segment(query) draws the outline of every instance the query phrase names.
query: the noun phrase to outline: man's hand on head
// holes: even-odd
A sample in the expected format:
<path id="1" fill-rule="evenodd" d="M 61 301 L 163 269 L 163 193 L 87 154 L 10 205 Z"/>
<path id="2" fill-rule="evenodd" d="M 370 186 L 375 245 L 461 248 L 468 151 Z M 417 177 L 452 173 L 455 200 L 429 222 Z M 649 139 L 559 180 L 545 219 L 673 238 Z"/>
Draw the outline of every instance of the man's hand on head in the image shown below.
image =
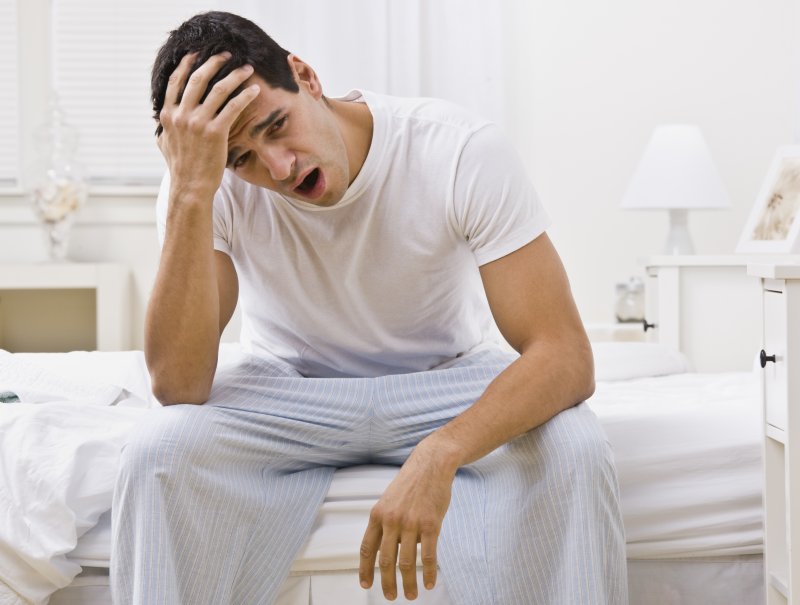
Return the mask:
<path id="1" fill-rule="evenodd" d="M 204 98 L 210 81 L 230 57 L 230 53 L 224 52 L 211 57 L 191 74 L 196 53 L 185 55 L 169 79 L 163 107 L 159 115 L 159 122 L 162 129 L 157 142 L 169 168 L 172 188 L 188 189 L 205 196 L 213 196 L 221 182 L 227 159 L 229 133 L 234 122 L 259 93 L 258 85 L 250 86 L 228 101 L 230 95 L 252 75 L 254 69 L 249 65 L 244 65 L 236 69 L 215 84 Z"/>
<path id="2" fill-rule="evenodd" d="M 383 593 L 390 600 L 394 600 L 398 595 L 396 571 L 400 570 L 405 597 L 414 600 L 418 595 L 417 578 L 417 544 L 419 544 L 423 571 L 423 584 L 428 589 L 432 589 L 436 582 L 437 570 L 437 543 L 443 520 L 450 503 L 452 485 L 457 467 L 445 464 L 440 456 L 423 441 L 411 454 L 396 477 L 373 508 L 360 550 L 360 564 L 359 575 L 361 586 L 366 589 L 372 586 L 376 559 L 380 570 Z"/>

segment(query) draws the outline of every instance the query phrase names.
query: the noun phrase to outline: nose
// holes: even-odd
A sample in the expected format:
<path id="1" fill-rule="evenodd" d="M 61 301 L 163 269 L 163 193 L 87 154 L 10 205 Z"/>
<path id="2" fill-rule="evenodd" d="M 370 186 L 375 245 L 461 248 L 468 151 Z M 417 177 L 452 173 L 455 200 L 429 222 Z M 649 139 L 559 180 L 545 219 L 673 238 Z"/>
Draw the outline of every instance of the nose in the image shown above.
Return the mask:
<path id="1" fill-rule="evenodd" d="M 293 173 L 295 161 L 295 156 L 293 152 L 281 146 L 273 145 L 264 145 L 258 152 L 258 156 L 269 172 L 273 181 L 280 182 L 289 179 Z"/>

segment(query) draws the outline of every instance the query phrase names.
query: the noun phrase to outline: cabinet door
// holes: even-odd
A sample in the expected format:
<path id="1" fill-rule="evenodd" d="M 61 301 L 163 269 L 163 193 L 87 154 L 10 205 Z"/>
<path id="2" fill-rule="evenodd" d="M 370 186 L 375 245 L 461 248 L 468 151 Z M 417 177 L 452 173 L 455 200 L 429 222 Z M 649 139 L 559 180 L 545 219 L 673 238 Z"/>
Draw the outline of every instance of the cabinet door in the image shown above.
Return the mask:
<path id="1" fill-rule="evenodd" d="M 764 289 L 764 349 L 767 355 L 775 357 L 775 361 L 767 363 L 763 370 L 764 374 L 765 414 L 767 423 L 784 431 L 787 427 L 787 381 L 786 358 L 786 310 L 785 293 L 776 289 Z"/>
<path id="2" fill-rule="evenodd" d="M 646 340 L 652 342 L 657 342 L 659 339 L 658 325 L 659 317 L 659 307 L 658 303 L 659 299 L 658 276 L 657 270 L 650 268 L 647 274 L 645 292 L 645 320 L 650 324 L 646 332 Z"/>

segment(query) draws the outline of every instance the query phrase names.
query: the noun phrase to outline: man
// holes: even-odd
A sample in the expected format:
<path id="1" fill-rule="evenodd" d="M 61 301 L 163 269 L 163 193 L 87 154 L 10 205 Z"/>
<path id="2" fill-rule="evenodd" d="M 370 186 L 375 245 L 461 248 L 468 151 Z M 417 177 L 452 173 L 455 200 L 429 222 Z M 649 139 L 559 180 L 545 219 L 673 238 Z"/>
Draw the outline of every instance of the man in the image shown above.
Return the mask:
<path id="1" fill-rule="evenodd" d="M 153 68 L 153 95 L 159 145 L 170 170 L 158 201 L 163 253 L 147 314 L 145 351 L 156 397 L 165 405 L 126 444 L 114 506 L 113 590 L 118 603 L 271 603 L 307 535 L 337 467 L 368 463 L 397 464 L 401 470 L 373 509 L 361 545 L 360 585 L 371 587 L 376 563 L 386 598 L 417 598 L 416 559 L 421 556 L 423 588 L 434 587 L 439 568 L 455 605 L 626 602 L 624 543 L 611 454 L 594 415 L 582 403 L 594 391 L 592 353 L 557 255 L 544 230 L 548 220 L 517 159 L 496 127 L 442 101 L 394 98 L 356 90 L 344 99 L 327 99 L 315 71 L 241 16 L 215 12 L 195 16 L 170 34 Z M 215 376 L 220 335 L 239 301 L 243 314 L 242 346 L 251 355 L 241 365 Z M 520 355 L 507 354 L 498 346 L 494 323 Z"/>

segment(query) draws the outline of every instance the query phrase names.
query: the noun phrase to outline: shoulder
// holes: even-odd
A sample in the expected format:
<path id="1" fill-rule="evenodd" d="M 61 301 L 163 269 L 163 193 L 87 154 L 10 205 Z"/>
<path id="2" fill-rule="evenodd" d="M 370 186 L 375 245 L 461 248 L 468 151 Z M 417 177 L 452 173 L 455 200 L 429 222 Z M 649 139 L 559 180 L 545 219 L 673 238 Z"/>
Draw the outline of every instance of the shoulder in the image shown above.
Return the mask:
<path id="1" fill-rule="evenodd" d="M 413 125 L 433 127 L 438 126 L 444 129 L 460 132 L 467 135 L 480 129 L 491 122 L 455 103 L 442 99 L 427 97 L 403 97 L 387 95 L 363 91 L 363 96 L 371 110 L 383 111 L 392 119 Z"/>

